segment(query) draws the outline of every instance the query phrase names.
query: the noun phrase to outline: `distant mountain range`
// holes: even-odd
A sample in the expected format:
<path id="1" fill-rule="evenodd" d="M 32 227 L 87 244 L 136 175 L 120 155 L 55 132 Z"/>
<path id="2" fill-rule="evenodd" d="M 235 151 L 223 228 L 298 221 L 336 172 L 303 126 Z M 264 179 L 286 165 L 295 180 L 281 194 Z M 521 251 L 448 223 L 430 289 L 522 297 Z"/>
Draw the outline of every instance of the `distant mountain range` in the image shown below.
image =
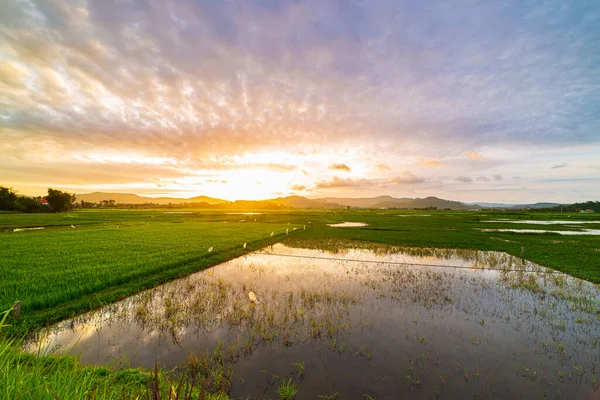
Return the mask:
<path id="1" fill-rule="evenodd" d="M 550 208 L 560 206 L 560 203 L 540 202 L 532 204 L 513 204 L 495 203 L 479 202 L 477 203 L 470 203 L 473 205 L 477 205 L 483 208 L 487 208 L 520 209 L 531 209 L 546 208 Z"/>
<path id="2" fill-rule="evenodd" d="M 480 208 L 480 207 L 454 201 L 446 200 L 435 197 L 418 198 L 414 199 L 408 198 L 396 198 L 389 196 L 380 196 L 372 198 L 328 198 L 310 199 L 299 196 L 286 197 L 269 200 L 295 208 L 342 208 L 346 207 L 359 208 L 420 208 L 435 207 L 439 209 L 449 208 L 455 210 Z"/>
<path id="3" fill-rule="evenodd" d="M 95 193 L 83 194 L 76 194 L 77 200 L 81 201 L 82 200 L 88 202 L 99 203 L 104 200 L 113 200 L 117 203 L 122 204 L 145 204 L 150 203 L 163 205 L 174 204 L 195 203 L 204 202 L 213 205 L 230 203 L 227 201 L 205 196 L 201 196 L 189 198 L 171 198 L 167 197 L 153 198 L 139 196 L 134 194 L 115 193 L 93 192 Z"/>
<path id="4" fill-rule="evenodd" d="M 245 201 L 233 202 L 205 196 L 201 196 L 189 198 L 171 198 L 167 197 L 155 198 L 144 197 L 133 194 L 95 192 L 88 194 L 78 194 L 76 199 L 88 202 L 99 203 L 105 200 L 113 200 L 118 204 L 138 204 L 179 205 L 186 203 L 206 203 L 210 205 L 234 205 L 238 203 L 243 203 L 249 206 L 253 205 L 276 205 L 280 207 L 297 208 L 343 208 L 347 207 L 358 208 L 420 208 L 435 207 L 439 209 L 447 209 L 460 210 L 481 208 L 480 206 L 442 199 L 435 197 L 418 198 L 414 199 L 408 198 L 396 198 L 389 196 L 381 196 L 370 198 L 328 198 L 310 199 L 300 196 L 291 196 L 252 202 Z"/>

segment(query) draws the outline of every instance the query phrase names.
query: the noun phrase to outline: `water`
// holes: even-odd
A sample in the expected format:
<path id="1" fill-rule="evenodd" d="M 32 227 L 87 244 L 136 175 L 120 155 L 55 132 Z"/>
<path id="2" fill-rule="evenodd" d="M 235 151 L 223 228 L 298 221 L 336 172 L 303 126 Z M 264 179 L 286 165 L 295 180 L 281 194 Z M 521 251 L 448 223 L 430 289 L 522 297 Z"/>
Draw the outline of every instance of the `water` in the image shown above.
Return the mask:
<path id="1" fill-rule="evenodd" d="M 328 226 L 333 227 L 339 227 L 343 228 L 348 227 L 361 227 L 368 226 L 368 224 L 360 222 L 342 222 L 344 223 L 328 224 Z"/>
<path id="2" fill-rule="evenodd" d="M 482 221 L 489 223 L 514 223 L 521 224 L 544 225 L 568 225 L 591 224 L 600 224 L 600 220 L 598 221 L 592 221 L 588 220 L 584 221 L 579 220 L 568 220 L 570 221 L 562 220 L 508 220 L 498 220 Z"/>
<path id="3" fill-rule="evenodd" d="M 27 344 L 28 351 L 36 351 L 42 342 L 47 349 L 61 352 L 72 348 L 84 364 L 113 364 L 125 359 L 130 366 L 154 367 L 156 361 L 168 367 L 186 365 L 207 365 L 214 370 L 225 371 L 233 397 L 278 398 L 275 390 L 283 379 L 292 379 L 299 389 L 298 399 L 338 394 L 338 398 L 362 398 L 365 394 L 375 399 L 488 398 L 588 398 L 594 390 L 600 356 L 600 289 L 593 284 L 558 274 L 545 274 L 546 269 L 502 253 L 381 247 L 328 251 L 291 248 L 278 244 L 260 253 L 252 253 L 83 316 L 58 324 Z M 300 375 L 293 363 L 303 361 L 305 373 Z M 256 293 L 257 303 L 249 301 L 248 292 Z"/>
<path id="4" fill-rule="evenodd" d="M 555 233 L 563 235 L 600 235 L 600 230 L 586 229 L 575 231 L 557 231 L 553 230 L 521 229 L 476 229 L 485 232 L 503 232 L 526 233 Z"/>

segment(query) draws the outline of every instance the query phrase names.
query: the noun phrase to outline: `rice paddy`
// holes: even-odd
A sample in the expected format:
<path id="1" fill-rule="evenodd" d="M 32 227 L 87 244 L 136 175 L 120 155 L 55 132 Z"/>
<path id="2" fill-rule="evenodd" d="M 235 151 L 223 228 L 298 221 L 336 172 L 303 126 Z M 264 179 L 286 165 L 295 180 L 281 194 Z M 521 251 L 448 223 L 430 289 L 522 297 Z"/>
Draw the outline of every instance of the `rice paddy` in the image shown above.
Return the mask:
<path id="1" fill-rule="evenodd" d="M 335 252 L 293 248 L 278 244 L 258 253 L 247 255 L 60 324 L 40 333 L 28 348 L 36 353 L 40 346 L 52 352 L 67 349 L 80 355 L 82 363 L 104 365 L 125 357 L 132 367 L 151 367 L 157 362 L 170 368 L 182 368 L 220 356 L 209 366 L 215 370 L 205 376 L 207 387 L 225 388 L 233 398 L 287 398 L 296 390 L 308 399 L 337 392 L 341 399 L 355 397 L 358 392 L 376 398 L 461 398 L 467 393 L 472 397 L 521 398 L 583 398 L 592 394 L 598 382 L 595 367 L 600 361 L 600 290 L 596 285 L 560 274 L 503 253 L 372 246 L 366 249 L 342 248 Z M 257 301 L 250 301 L 247 293 L 255 293 Z M 219 375 L 219 385 L 207 383 Z M 293 366 L 302 361 L 301 374 Z"/>
<path id="2" fill-rule="evenodd" d="M 564 234 L 599 229 L 600 221 L 596 216 L 486 212 L 400 212 L 396 210 L 324 211 L 305 210 L 234 213 L 206 210 L 179 211 L 163 210 L 96 210 L 50 215 L 0 214 L 0 306 L 7 311 L 17 299 L 21 301 L 21 318 L 8 317 L 0 332 L 0 371 L 13 371 L 0 376 L 0 397 L 29 392 L 21 398 L 78 398 L 144 398 L 146 393 L 186 384 L 197 398 L 413 398 L 584 398 L 599 394 L 595 367 L 600 356 L 599 239 L 598 235 Z M 27 332 L 29 351 L 45 350 L 57 355 L 49 357 L 19 352 L 15 347 Z M 509 232 L 518 223 L 529 224 L 532 232 Z M 60 383 L 86 381 L 85 391 Z M 19 379 L 19 374 L 42 376 L 43 380 Z M 59 354 L 78 354 L 79 361 Z M 341 229 L 330 226 L 348 223 L 352 226 Z M 148 378 L 157 367 L 156 382 Z"/>

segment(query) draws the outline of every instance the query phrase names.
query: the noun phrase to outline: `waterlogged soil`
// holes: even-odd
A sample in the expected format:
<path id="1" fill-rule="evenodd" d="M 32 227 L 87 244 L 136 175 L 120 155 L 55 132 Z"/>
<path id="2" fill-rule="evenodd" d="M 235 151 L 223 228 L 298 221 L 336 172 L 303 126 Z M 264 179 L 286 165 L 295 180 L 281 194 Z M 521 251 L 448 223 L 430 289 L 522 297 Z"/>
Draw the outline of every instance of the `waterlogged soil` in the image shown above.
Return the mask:
<path id="1" fill-rule="evenodd" d="M 58 325 L 32 339 L 27 349 L 77 353 L 85 364 L 120 364 L 153 368 L 156 362 L 167 367 L 186 367 L 204 377 L 195 381 L 209 389 L 227 389 L 233 398 L 278 398 L 277 388 L 289 380 L 298 390 L 297 398 L 385 399 L 544 398 L 584 399 L 593 397 L 600 374 L 595 365 L 600 365 L 600 289 L 593 284 L 562 275 L 502 253 L 381 247 L 327 251 L 292 248 L 279 244 L 137 295 L 127 300 Z"/>

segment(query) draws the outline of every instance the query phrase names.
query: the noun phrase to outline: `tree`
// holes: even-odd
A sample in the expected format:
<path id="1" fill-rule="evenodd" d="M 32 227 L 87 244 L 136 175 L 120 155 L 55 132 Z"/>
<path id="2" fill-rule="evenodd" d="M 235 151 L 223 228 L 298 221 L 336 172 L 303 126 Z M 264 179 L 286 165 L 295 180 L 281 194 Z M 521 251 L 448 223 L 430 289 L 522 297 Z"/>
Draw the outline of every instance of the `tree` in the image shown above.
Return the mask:
<path id="1" fill-rule="evenodd" d="M 23 196 L 18 199 L 19 203 L 22 207 L 20 211 L 27 213 L 44 212 L 49 212 L 48 207 L 43 205 L 39 203 L 37 199 L 33 197 L 27 197 Z"/>
<path id="2" fill-rule="evenodd" d="M 11 188 L 4 187 L 0 186 L 0 210 L 8 210 L 13 211 L 21 209 L 20 204 L 18 202 L 18 197 L 16 192 Z"/>
<path id="3" fill-rule="evenodd" d="M 48 195 L 45 197 L 53 211 L 60 212 L 71 211 L 74 203 L 76 199 L 76 195 L 72 193 L 55 190 L 49 187 L 48 191 Z"/>

